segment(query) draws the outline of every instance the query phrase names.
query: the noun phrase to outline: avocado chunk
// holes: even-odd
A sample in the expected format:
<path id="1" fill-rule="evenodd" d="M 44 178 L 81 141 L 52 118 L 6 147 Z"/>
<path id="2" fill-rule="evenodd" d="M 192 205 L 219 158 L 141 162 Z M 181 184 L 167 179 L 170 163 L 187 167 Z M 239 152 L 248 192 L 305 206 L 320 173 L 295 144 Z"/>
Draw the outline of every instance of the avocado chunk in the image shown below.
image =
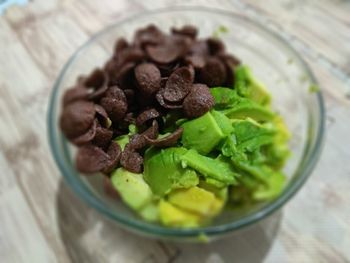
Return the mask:
<path id="1" fill-rule="evenodd" d="M 269 109 L 254 102 L 254 101 L 242 98 L 240 102 L 236 105 L 235 106 L 228 109 L 222 111 L 228 118 L 233 119 L 244 119 L 248 117 L 253 119 L 257 121 L 270 121 L 275 117 L 275 113 L 274 113 Z"/>
<path id="2" fill-rule="evenodd" d="M 227 117 L 222 113 L 218 111 L 212 110 L 211 113 L 221 130 L 224 135 L 229 135 L 233 130 L 232 124 L 229 118 Z"/>
<path id="3" fill-rule="evenodd" d="M 210 192 L 214 193 L 216 197 L 222 200 L 226 201 L 227 199 L 228 191 L 228 187 L 224 185 L 223 187 L 222 185 L 218 186 L 216 185 L 211 183 L 210 180 L 208 183 L 208 180 L 201 180 L 198 185 L 198 187 L 202 188 Z"/>
<path id="4" fill-rule="evenodd" d="M 261 147 L 262 145 L 271 144 L 273 141 L 276 131 L 273 126 L 266 125 L 262 125 L 251 119 L 247 118 L 246 120 L 240 120 L 234 121 L 232 125 L 233 127 L 233 134 L 235 135 L 237 147 L 237 150 L 246 150 L 251 152 Z"/>
<path id="5" fill-rule="evenodd" d="M 224 183 L 228 185 L 236 183 L 236 177 L 239 176 L 234 170 L 231 164 L 228 162 L 223 161 L 219 159 L 214 159 L 201 155 L 197 151 L 193 150 L 188 150 L 184 155 L 180 157 L 184 165 L 186 165 L 192 168 L 197 171 L 205 177 L 210 177 L 214 179 Z"/>
<path id="6" fill-rule="evenodd" d="M 210 89 L 211 94 L 214 98 L 215 103 L 214 108 L 217 110 L 221 110 L 227 108 L 233 107 L 238 104 L 241 100 L 242 98 L 237 94 L 236 90 L 230 89 L 232 88 L 220 87 L 215 87 Z"/>
<path id="7" fill-rule="evenodd" d="M 181 125 L 184 130 L 182 136 L 182 142 L 183 146 L 189 149 L 193 149 L 197 150 L 200 154 L 207 154 L 215 148 L 225 136 L 216 121 L 209 111 L 207 113 L 198 118 L 191 120 L 186 122 Z"/>
<path id="8" fill-rule="evenodd" d="M 201 218 L 198 214 L 192 213 L 176 207 L 170 203 L 162 199 L 160 202 L 159 207 L 159 212 L 160 220 L 164 225 L 172 227 L 186 227 L 184 228 L 196 227 L 200 226 L 201 222 Z"/>
<path id="9" fill-rule="evenodd" d="M 271 97 L 265 86 L 253 76 L 250 68 L 246 65 L 242 65 L 237 67 L 235 71 L 235 84 L 234 86 L 237 91 L 239 95 L 249 98 L 261 105 L 270 105 Z"/>
<path id="10" fill-rule="evenodd" d="M 119 168 L 112 173 L 111 179 L 113 186 L 117 189 L 123 200 L 127 204 L 133 209 L 138 210 L 142 208 L 152 200 L 152 192 L 150 188 L 143 178 L 143 174 L 136 174 L 128 171 L 123 168 Z"/>
<path id="11" fill-rule="evenodd" d="M 159 196 L 163 196 L 168 193 L 174 188 L 184 188 L 194 186 L 198 184 L 199 180 L 196 172 L 191 169 L 186 169 L 181 166 L 180 157 L 186 153 L 187 149 L 179 147 L 173 147 L 164 149 L 158 151 L 154 149 L 151 151 L 147 151 L 145 155 L 144 170 L 144 176 L 145 180 L 151 188 L 154 194 Z"/>
<path id="12" fill-rule="evenodd" d="M 254 192 L 253 195 L 253 199 L 260 201 L 264 200 L 268 200 L 272 199 L 276 197 L 280 194 L 284 187 L 286 181 L 286 177 L 281 172 L 277 172 L 270 169 L 266 166 L 262 167 L 264 168 L 266 174 L 268 175 L 265 181 L 265 184 L 261 184 Z"/>
<path id="13" fill-rule="evenodd" d="M 151 222 L 157 222 L 159 219 L 159 201 L 152 201 L 144 206 L 139 212 L 139 213 L 144 220 Z"/>
<path id="14" fill-rule="evenodd" d="M 215 195 L 210 192 L 198 187 L 192 187 L 187 189 L 181 189 L 175 190 L 170 193 L 168 197 L 168 202 L 176 206 L 189 211 L 193 212 L 198 213 L 205 216 L 211 214 L 210 211 L 215 200 Z"/>

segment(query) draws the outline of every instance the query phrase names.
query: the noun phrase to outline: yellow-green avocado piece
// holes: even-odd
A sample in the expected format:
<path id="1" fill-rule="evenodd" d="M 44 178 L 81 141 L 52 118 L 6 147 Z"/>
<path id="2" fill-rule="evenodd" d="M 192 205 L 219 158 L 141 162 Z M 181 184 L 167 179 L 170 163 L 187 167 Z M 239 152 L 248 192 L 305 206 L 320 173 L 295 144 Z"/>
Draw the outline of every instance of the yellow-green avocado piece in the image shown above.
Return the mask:
<path id="1" fill-rule="evenodd" d="M 162 199 L 160 202 L 159 207 L 159 212 L 160 220 L 164 225 L 172 227 L 183 227 L 187 228 L 194 227 L 199 227 L 201 224 L 201 219 L 200 215 L 178 208 L 170 203 Z"/>
<path id="2" fill-rule="evenodd" d="M 134 173 L 128 171 L 123 168 L 119 168 L 113 172 L 111 178 L 112 183 L 114 187 L 118 190 L 118 192 L 125 203 L 135 210 L 138 210 L 142 208 L 147 204 L 151 202 L 153 194 L 150 188 L 143 178 L 143 175 Z"/>
<path id="3" fill-rule="evenodd" d="M 181 189 L 175 190 L 170 193 L 168 197 L 168 202 L 176 206 L 186 210 L 200 214 L 203 216 L 209 216 L 217 213 L 220 207 L 217 203 L 218 199 L 216 198 L 214 194 L 204 189 L 197 187 L 192 187 L 187 189 Z"/>

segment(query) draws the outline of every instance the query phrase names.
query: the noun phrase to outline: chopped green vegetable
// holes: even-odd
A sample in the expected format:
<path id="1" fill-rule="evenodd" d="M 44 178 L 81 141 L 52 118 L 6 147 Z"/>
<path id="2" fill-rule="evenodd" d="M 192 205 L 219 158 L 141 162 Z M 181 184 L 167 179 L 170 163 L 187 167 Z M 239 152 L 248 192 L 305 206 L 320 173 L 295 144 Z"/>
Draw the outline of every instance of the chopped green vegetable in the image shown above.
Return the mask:
<path id="1" fill-rule="evenodd" d="M 125 203 L 127 203 L 132 209 L 138 210 L 142 208 L 146 205 L 151 202 L 153 196 L 150 188 L 148 184 L 144 180 L 142 174 L 138 174 L 132 173 L 128 171 L 123 168 L 119 168 L 112 173 L 111 180 L 113 185 L 118 191 Z"/>
<path id="2" fill-rule="evenodd" d="M 163 196 L 168 193 L 175 188 L 184 188 L 193 186 L 197 185 L 199 181 L 197 174 L 193 170 L 189 169 L 185 169 L 181 166 L 180 157 L 188 151 L 184 148 L 176 148 L 172 147 L 172 148 L 163 149 L 157 152 L 155 150 L 146 152 L 145 156 L 144 171 L 144 176 L 145 180 L 151 188 L 154 194 L 159 196 Z"/>
<path id="3" fill-rule="evenodd" d="M 261 105 L 269 105 L 271 100 L 271 98 L 265 86 L 253 76 L 251 71 L 249 67 L 245 65 L 243 65 L 236 68 L 235 75 L 236 79 L 235 84 L 235 89 L 237 90 L 238 94 L 242 96 L 250 99 L 256 102 Z"/>
<path id="4" fill-rule="evenodd" d="M 228 118 L 222 113 L 218 111 L 212 110 L 211 113 L 221 130 L 224 135 L 228 135 L 232 133 L 233 129 L 232 123 L 231 122 L 229 118 Z"/>
<path id="5" fill-rule="evenodd" d="M 207 113 L 198 118 L 188 121 L 182 124 L 184 130 L 182 136 L 182 142 L 183 146 L 189 149 L 193 149 L 197 150 L 200 154 L 207 154 L 213 150 L 220 142 L 224 138 L 224 134 L 217 123 L 215 119 L 209 111 Z"/>
<path id="6" fill-rule="evenodd" d="M 319 86 L 315 84 L 311 84 L 309 87 L 309 92 L 312 93 L 316 93 L 320 91 L 320 87 Z"/>
<path id="7" fill-rule="evenodd" d="M 213 159 L 200 154 L 196 150 L 191 149 L 179 158 L 189 166 L 201 174 L 205 177 L 209 177 L 219 181 L 228 185 L 236 183 L 236 177 L 239 176 L 234 170 L 231 164 L 220 159 Z"/>
<path id="8" fill-rule="evenodd" d="M 213 33 L 213 37 L 215 38 L 219 38 L 220 36 L 221 35 L 226 33 L 230 31 L 229 30 L 226 26 L 222 25 L 220 25 Z"/>
<path id="9" fill-rule="evenodd" d="M 239 96 L 236 91 L 230 88 L 220 87 L 215 87 L 210 89 L 211 94 L 214 98 L 215 104 L 214 108 L 218 110 L 224 109 L 227 108 L 231 108 L 238 104 L 241 100 L 243 98 Z"/>
<path id="10" fill-rule="evenodd" d="M 257 121 L 271 121 L 276 115 L 269 109 L 254 102 L 254 101 L 242 98 L 240 102 L 231 108 L 222 111 L 228 118 L 233 119 L 240 119 L 251 118 Z"/>

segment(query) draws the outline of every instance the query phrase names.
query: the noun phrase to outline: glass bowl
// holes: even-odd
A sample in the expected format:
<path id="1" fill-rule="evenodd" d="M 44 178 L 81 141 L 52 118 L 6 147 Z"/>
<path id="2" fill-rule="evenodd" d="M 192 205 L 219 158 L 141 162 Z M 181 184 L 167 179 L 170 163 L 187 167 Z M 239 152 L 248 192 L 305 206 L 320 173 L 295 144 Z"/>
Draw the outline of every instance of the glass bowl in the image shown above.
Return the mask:
<path id="1" fill-rule="evenodd" d="M 261 25 L 242 16 L 228 12 L 199 7 L 173 8 L 146 12 L 126 19 L 101 31 L 76 51 L 64 67 L 53 89 L 49 106 L 48 121 L 49 140 L 55 160 L 66 181 L 72 188 L 75 193 L 91 206 L 123 227 L 138 233 L 159 238 L 189 240 L 213 239 L 257 222 L 271 214 L 284 205 L 301 187 L 312 171 L 320 154 L 324 132 L 324 107 L 321 92 L 311 92 L 310 86 L 317 85 L 317 81 L 309 68 L 297 52 L 287 43 L 277 35 L 271 32 Z M 58 120 L 61 109 L 61 99 L 65 90 L 73 85 L 79 75 L 90 73 L 95 67 L 103 65 L 112 52 L 115 40 L 119 37 L 131 38 L 135 30 L 152 23 L 168 32 L 171 26 L 179 27 L 186 24 L 196 25 L 200 31 L 200 37 L 210 36 L 215 32 L 220 32 L 220 28 L 229 30 L 220 34 L 221 39 L 226 43 L 228 51 L 239 57 L 246 64 L 250 65 L 254 73 L 261 81 L 265 83 L 272 95 L 274 109 L 283 116 L 292 134 L 290 145 L 293 153 L 285 168 L 288 179 L 287 185 L 279 197 L 271 201 L 255 205 L 247 209 L 228 209 L 208 226 L 200 228 L 186 229 L 167 228 L 157 224 L 146 222 L 133 213 L 122 201 L 116 201 L 109 198 L 104 194 L 102 184 L 102 176 L 81 176 L 74 167 L 74 147 L 70 145 L 61 132 L 58 125 Z"/>

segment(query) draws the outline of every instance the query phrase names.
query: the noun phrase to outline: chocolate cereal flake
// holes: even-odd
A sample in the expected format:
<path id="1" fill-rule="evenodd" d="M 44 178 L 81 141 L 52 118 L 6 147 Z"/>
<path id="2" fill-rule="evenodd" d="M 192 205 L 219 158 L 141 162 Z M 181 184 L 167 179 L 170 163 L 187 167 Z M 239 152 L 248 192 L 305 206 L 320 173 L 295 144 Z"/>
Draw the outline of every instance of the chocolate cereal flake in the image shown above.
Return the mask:
<path id="1" fill-rule="evenodd" d="M 78 150 L 76 157 L 76 164 L 77 170 L 83 173 L 89 174 L 101 171 L 102 170 L 109 164 L 110 160 L 109 155 L 100 148 L 96 146 L 92 145 L 84 145 L 86 146 L 81 146 Z"/>
<path id="2" fill-rule="evenodd" d="M 93 144 L 102 148 L 104 148 L 108 146 L 111 140 L 113 135 L 113 131 L 112 130 L 101 127 L 97 127 L 96 130 L 95 135 L 93 138 L 92 142 Z"/>
<path id="3" fill-rule="evenodd" d="M 138 84 L 138 87 L 143 93 L 148 94 L 153 94 L 157 92 L 160 88 L 161 80 L 161 74 L 159 70 L 154 64 L 150 63 L 145 63 L 138 65 L 135 69 L 135 77 Z"/>
<path id="4" fill-rule="evenodd" d="M 222 85 L 226 79 L 226 70 L 224 65 L 218 58 L 214 57 L 209 57 L 211 58 L 208 58 L 204 67 L 200 70 L 199 74 L 199 78 L 201 82 L 209 86 L 209 87 L 218 86 Z"/>
<path id="5" fill-rule="evenodd" d="M 95 108 L 93 102 L 83 101 L 76 101 L 71 103 L 64 108 L 60 118 L 60 125 L 61 129 L 67 138 L 70 139 L 77 137 L 85 133 L 91 126 L 94 120 L 95 116 Z"/>
<path id="6" fill-rule="evenodd" d="M 127 111 L 127 104 L 125 101 L 116 99 L 115 98 L 105 97 L 101 99 L 100 104 L 106 111 L 108 113 L 109 117 L 112 121 L 113 122 L 117 122 L 123 119 Z"/>
<path id="7" fill-rule="evenodd" d="M 139 114 L 137 118 L 136 119 L 136 124 L 139 128 L 140 127 L 147 122 L 153 119 L 155 119 L 159 117 L 160 115 L 158 111 L 156 109 L 152 108 L 147 110 L 146 110 Z"/>
<path id="8" fill-rule="evenodd" d="M 173 72 L 170 76 L 166 83 L 166 84 L 163 96 L 164 96 L 164 99 L 170 102 L 177 102 L 182 100 L 188 93 L 193 82 L 194 78 L 194 74 L 191 68 L 189 67 L 181 67 Z"/>
<path id="9" fill-rule="evenodd" d="M 143 169 L 143 159 L 141 155 L 137 152 L 133 151 L 123 151 L 121 155 L 121 161 L 120 159 L 121 166 L 125 168 L 127 170 L 134 173 L 141 173 Z"/>
<path id="10" fill-rule="evenodd" d="M 95 69 L 89 76 L 85 78 L 82 82 L 85 87 L 89 89 L 93 89 L 93 91 L 89 96 L 90 99 L 97 99 L 103 96 L 104 94 L 108 88 L 108 77 L 106 73 L 100 69 Z"/>
<path id="11" fill-rule="evenodd" d="M 198 33 L 198 31 L 196 27 L 190 25 L 186 25 L 181 28 L 172 28 L 171 31 L 174 34 L 178 34 L 187 36 L 193 39 L 195 39 Z"/>
<path id="12" fill-rule="evenodd" d="M 194 84 L 189 94 L 185 99 L 183 103 L 184 111 L 185 115 L 189 118 L 195 118 L 200 116 L 204 114 L 210 110 L 214 105 L 214 99 L 211 94 L 209 89 L 206 85 L 202 84 Z"/>
<path id="13" fill-rule="evenodd" d="M 89 91 L 85 88 L 79 85 L 78 86 L 71 88 L 65 91 L 65 93 L 63 97 L 63 106 L 69 105 L 68 104 L 78 100 L 87 100 L 89 95 Z"/>
<path id="14" fill-rule="evenodd" d="M 91 141 L 92 141 L 96 134 L 96 131 L 98 122 L 95 118 L 95 120 L 90 128 L 83 134 L 79 136 L 72 139 L 71 142 L 76 145 L 83 145 L 88 143 Z"/>
<path id="15" fill-rule="evenodd" d="M 108 174 L 112 172 L 117 166 L 119 163 L 121 158 L 122 152 L 121 148 L 117 142 L 112 141 L 109 147 L 108 148 L 107 153 L 109 157 L 109 160 L 105 167 L 103 168 L 102 172 L 106 174 Z"/>
<path id="16" fill-rule="evenodd" d="M 152 139 L 146 136 L 145 137 L 146 140 L 149 145 L 153 145 L 153 146 L 162 148 L 174 146 L 181 137 L 181 136 L 183 132 L 183 128 L 181 127 L 179 128 L 171 134 L 167 136 L 160 139 Z"/>

